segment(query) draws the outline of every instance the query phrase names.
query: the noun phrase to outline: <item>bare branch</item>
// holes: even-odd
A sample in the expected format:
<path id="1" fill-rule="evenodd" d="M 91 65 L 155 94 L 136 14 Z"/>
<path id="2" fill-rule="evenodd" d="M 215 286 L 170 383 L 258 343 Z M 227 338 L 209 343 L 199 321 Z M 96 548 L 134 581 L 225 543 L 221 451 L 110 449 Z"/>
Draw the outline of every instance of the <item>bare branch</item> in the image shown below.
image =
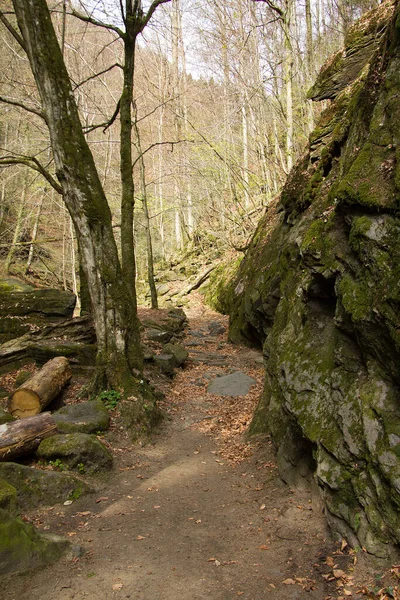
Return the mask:
<path id="1" fill-rule="evenodd" d="M 0 20 L 8 30 L 25 52 L 26 50 L 26 46 L 22 38 L 17 31 L 11 24 L 6 17 L 4 11 L 0 11 Z"/>
<path id="2" fill-rule="evenodd" d="M 114 63 L 114 64 L 107 68 L 102 71 L 101 71 L 90 76 L 84 80 L 80 82 L 75 85 L 74 90 L 78 89 L 80 87 L 85 84 L 89 81 L 98 77 L 110 71 L 115 67 L 124 68 L 118 63 Z"/>
<path id="3" fill-rule="evenodd" d="M 4 103 L 21 108 L 26 111 L 31 113 L 39 117 L 45 121 L 46 121 L 46 118 L 44 114 L 40 111 L 33 108 L 31 108 L 20 102 L 8 99 L 2 96 L 0 96 L 0 102 Z"/>
<path id="4" fill-rule="evenodd" d="M 84 22 L 89 23 L 102 28 L 113 31 L 122 39 L 125 39 L 125 34 L 121 29 L 116 26 L 99 21 L 88 15 L 85 15 L 79 12 L 72 8 L 70 14 L 75 17 Z"/>
<path id="5" fill-rule="evenodd" d="M 118 101 L 116 108 L 111 118 L 107 121 L 103 123 L 95 125 L 90 126 L 83 128 L 85 134 L 87 134 L 95 130 L 100 128 L 104 128 L 102 133 L 105 133 L 110 126 L 114 123 L 119 113 L 120 109 L 120 101 Z"/>
<path id="6" fill-rule="evenodd" d="M 21 155 L 16 155 L 12 156 L 6 156 L 0 157 L 0 166 L 8 166 L 20 164 L 28 167 L 41 174 L 56 191 L 60 194 L 62 194 L 62 188 L 60 185 L 49 172 L 38 160 L 36 157 L 33 157 Z"/>
<path id="7" fill-rule="evenodd" d="M 140 32 L 142 32 L 144 28 L 145 28 L 152 17 L 155 11 L 158 7 L 159 6 L 170 1 L 171 0 L 154 0 L 146 14 L 143 18 L 140 30 Z"/>
<path id="8" fill-rule="evenodd" d="M 280 18 L 284 19 L 285 14 L 283 10 L 273 2 L 270 0 L 254 0 L 252 1 L 258 2 L 262 2 L 268 5 L 269 8 L 275 12 L 280 16 Z"/>
<path id="9" fill-rule="evenodd" d="M 152 144 L 145 149 L 141 154 L 139 154 L 137 158 L 133 161 L 132 168 L 134 168 L 138 161 L 149 151 L 155 147 L 165 145 L 171 146 L 172 150 L 170 151 L 173 151 L 174 146 L 181 143 L 197 143 L 193 140 L 181 139 L 183 140 L 157 142 Z"/>

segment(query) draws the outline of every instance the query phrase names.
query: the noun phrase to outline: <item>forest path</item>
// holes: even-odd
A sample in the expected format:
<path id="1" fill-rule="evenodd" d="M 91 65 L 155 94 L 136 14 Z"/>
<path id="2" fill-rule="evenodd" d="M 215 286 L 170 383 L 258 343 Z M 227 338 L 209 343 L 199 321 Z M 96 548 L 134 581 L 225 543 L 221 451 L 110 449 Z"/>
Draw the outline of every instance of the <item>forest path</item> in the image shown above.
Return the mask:
<path id="1" fill-rule="evenodd" d="M 33 574 L 5 578 L 6 599 L 13 600 L 131 599 L 136 600 L 210 600 L 312 599 L 337 598 L 336 578 L 322 576 L 345 567 L 350 556 L 339 553 L 332 558 L 335 548 L 329 538 L 320 506 L 309 491 L 290 490 L 278 477 L 273 451 L 270 442 L 246 444 L 243 439 L 243 432 L 262 388 L 263 371 L 261 353 L 227 343 L 227 334 L 214 332 L 228 327 L 224 317 L 199 308 L 189 312 L 190 324 L 185 341 L 194 358 L 176 376 L 163 404 L 170 415 L 152 444 L 144 447 L 130 446 L 123 443 L 114 447 L 116 469 L 98 484 L 98 493 L 80 499 L 71 505 L 38 510 L 30 517 L 39 528 L 63 534 L 87 552 L 80 557 L 66 556 L 54 565 Z M 213 396 L 207 393 L 205 383 L 217 374 L 225 374 L 239 369 L 258 380 L 246 397 L 236 398 Z"/>

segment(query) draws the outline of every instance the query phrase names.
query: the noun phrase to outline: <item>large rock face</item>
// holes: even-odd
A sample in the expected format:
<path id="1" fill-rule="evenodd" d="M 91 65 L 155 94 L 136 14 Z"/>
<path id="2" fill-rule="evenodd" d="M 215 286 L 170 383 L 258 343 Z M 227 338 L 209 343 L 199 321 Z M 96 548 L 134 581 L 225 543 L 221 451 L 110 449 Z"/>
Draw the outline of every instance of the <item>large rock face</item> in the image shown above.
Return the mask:
<path id="1" fill-rule="evenodd" d="M 332 527 L 351 542 L 381 556 L 400 543 L 400 219 L 400 6 L 396 2 L 395 11 L 386 4 L 363 20 L 370 39 L 374 26 L 380 41 L 374 51 L 360 58 L 358 70 L 353 55 L 351 69 L 341 60 L 336 68 L 347 69 L 344 77 L 335 77 L 332 63 L 326 70 L 327 84 L 320 75 L 316 97 L 329 88 L 332 100 L 311 137 L 309 151 L 292 172 L 278 204 L 270 209 L 259 225 L 251 246 L 239 270 L 231 310 L 230 339 L 263 345 L 266 368 L 265 390 L 251 425 L 252 432 L 270 431 L 277 447 L 280 465 L 286 477 L 297 467 L 303 473 L 306 466 L 319 484 Z"/>

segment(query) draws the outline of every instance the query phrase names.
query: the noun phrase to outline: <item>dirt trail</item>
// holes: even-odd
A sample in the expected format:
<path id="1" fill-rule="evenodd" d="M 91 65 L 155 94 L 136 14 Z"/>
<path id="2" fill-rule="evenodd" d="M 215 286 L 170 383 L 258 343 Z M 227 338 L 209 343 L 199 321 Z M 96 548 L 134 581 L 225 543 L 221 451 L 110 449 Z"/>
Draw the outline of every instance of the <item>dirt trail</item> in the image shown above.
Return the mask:
<path id="1" fill-rule="evenodd" d="M 128 447 L 122 443 L 114 449 L 116 468 L 106 481 L 97 482 L 98 492 L 66 506 L 38 510 L 30 517 L 40 528 L 68 536 L 78 548 L 53 566 L 34 574 L 5 578 L 3 584 L 7 600 L 53 600 L 131 598 L 135 600 L 230 600 L 236 598 L 247 600 L 308 598 L 318 600 L 337 597 L 335 577 L 330 577 L 333 568 L 340 569 L 348 565 L 349 556 L 338 553 L 330 560 L 335 548 L 327 533 L 320 505 L 313 499 L 310 492 L 290 490 L 278 477 L 272 449 L 267 441 L 251 448 L 243 442 L 242 434 L 250 407 L 240 410 L 246 399 L 218 398 L 207 394 L 204 383 L 216 373 L 225 373 L 238 368 L 258 379 L 256 394 L 261 390 L 262 370 L 258 354 L 245 348 L 230 346 L 222 334 L 213 340 L 205 335 L 211 322 L 224 323 L 223 317 L 208 312 L 204 315 L 192 314 L 191 329 L 186 340 L 192 350 L 197 349 L 200 361 L 190 363 L 175 379 L 164 404 L 170 414 L 153 444 L 143 447 Z M 219 364 L 203 365 L 200 352 L 227 357 Z M 77 557 L 79 545 L 86 551 Z"/>

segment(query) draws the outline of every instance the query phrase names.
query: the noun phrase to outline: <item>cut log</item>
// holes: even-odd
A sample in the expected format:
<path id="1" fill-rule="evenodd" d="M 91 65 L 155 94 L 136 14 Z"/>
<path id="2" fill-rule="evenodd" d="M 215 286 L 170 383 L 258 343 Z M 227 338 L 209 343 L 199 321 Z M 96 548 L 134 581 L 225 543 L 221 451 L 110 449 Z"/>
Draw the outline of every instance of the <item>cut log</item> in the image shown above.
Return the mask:
<path id="1" fill-rule="evenodd" d="M 15 417 L 23 418 L 30 417 L 39 413 L 58 395 L 66 384 L 70 381 L 72 374 L 68 359 L 65 357 L 56 357 L 49 361 L 35 374 L 30 378 L 12 394 L 9 404 L 9 412 Z"/>
<path id="2" fill-rule="evenodd" d="M 0 461 L 11 461 L 20 456 L 31 453 L 36 450 L 42 440 L 49 436 L 54 435 L 57 431 L 57 424 L 50 413 L 42 413 L 42 414 L 11 422 L 0 425 Z"/>

